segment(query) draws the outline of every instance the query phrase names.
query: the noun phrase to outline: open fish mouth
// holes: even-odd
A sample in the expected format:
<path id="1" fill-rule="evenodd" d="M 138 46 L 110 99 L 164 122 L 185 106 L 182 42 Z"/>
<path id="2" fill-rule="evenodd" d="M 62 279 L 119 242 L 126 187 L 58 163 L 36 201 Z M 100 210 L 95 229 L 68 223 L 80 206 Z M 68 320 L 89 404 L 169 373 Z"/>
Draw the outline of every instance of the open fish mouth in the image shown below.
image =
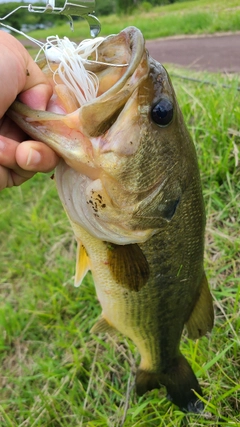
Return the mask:
<path id="1" fill-rule="evenodd" d="M 114 129 L 126 126 L 126 115 L 134 116 L 131 111 L 137 108 L 133 94 L 136 89 L 147 76 L 149 71 L 148 57 L 145 47 L 144 39 L 141 32 L 136 27 L 129 27 L 118 34 L 92 40 L 85 40 L 77 46 L 66 38 L 62 39 L 50 37 L 44 49 L 45 57 L 39 64 L 43 72 L 47 75 L 53 86 L 53 95 L 45 111 L 36 111 L 17 101 L 11 107 L 9 115 L 31 136 L 44 141 L 60 155 L 73 168 L 80 169 L 79 165 L 73 162 L 74 157 L 79 157 L 75 151 L 79 148 L 72 141 L 77 138 L 76 132 L 79 132 L 81 140 L 91 137 L 97 137 L 104 134 L 114 125 Z M 101 141 L 101 150 L 111 150 L 111 142 L 113 143 L 114 132 L 112 129 L 112 134 Z M 65 137 L 71 133 L 69 141 L 71 148 L 66 150 L 66 140 L 56 141 L 56 136 Z M 124 149 L 130 154 L 138 147 L 134 146 Z M 91 152 L 91 143 L 89 147 Z"/>

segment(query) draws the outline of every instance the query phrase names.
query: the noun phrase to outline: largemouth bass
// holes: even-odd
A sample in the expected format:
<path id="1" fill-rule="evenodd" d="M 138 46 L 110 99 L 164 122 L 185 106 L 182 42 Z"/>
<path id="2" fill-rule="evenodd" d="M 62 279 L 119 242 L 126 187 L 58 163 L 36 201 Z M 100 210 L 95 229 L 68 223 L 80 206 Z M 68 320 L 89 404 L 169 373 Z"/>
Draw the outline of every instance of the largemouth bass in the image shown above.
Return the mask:
<path id="1" fill-rule="evenodd" d="M 141 361 L 136 376 L 136 390 L 139 395 L 164 384 L 170 400 L 184 411 L 199 412 L 204 408 L 194 391 L 202 397 L 202 390 L 189 364 L 179 349 L 182 332 L 185 324 L 190 338 L 198 338 L 210 331 L 213 325 L 213 311 L 212 300 L 203 266 L 205 214 L 198 165 L 194 146 L 183 119 L 170 79 L 164 67 L 149 56 L 141 32 L 133 26 L 116 35 L 97 40 L 94 49 L 82 59 L 79 51 L 65 60 L 55 48 L 46 50 L 47 61 L 40 66 L 53 82 L 54 94 L 46 111 L 35 111 L 16 101 L 9 112 L 10 117 L 32 137 L 44 141 L 63 158 L 56 170 L 56 182 L 59 195 L 71 224 L 78 243 L 75 284 L 80 284 L 89 269 L 92 273 L 98 298 L 102 307 L 102 315 L 93 328 L 92 333 L 119 331 L 135 343 L 141 355 Z M 87 80 L 83 83 L 77 78 L 84 73 Z"/>

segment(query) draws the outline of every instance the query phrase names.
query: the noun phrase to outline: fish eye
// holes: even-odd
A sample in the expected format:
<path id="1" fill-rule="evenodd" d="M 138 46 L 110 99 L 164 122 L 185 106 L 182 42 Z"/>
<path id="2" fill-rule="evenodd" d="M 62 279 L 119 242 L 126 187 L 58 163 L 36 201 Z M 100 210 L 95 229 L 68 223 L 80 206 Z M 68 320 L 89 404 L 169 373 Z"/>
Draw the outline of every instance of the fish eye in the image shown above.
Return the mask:
<path id="1" fill-rule="evenodd" d="M 158 125 L 162 127 L 164 127 L 170 124 L 173 118 L 173 106 L 172 102 L 168 99 L 167 98 L 163 98 L 158 101 L 158 103 L 154 105 L 151 111 L 151 116 L 153 121 Z"/>

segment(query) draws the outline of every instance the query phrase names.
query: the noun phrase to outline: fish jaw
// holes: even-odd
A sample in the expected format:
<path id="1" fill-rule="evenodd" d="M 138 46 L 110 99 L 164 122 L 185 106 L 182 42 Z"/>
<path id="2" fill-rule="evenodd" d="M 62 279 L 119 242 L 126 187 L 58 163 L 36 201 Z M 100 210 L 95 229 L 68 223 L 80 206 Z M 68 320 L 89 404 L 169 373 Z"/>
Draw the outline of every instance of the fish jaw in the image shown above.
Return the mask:
<path id="1" fill-rule="evenodd" d="M 91 161 L 92 156 L 91 155 L 92 149 L 89 139 L 82 134 L 78 129 L 71 128 L 65 125 L 64 120 L 65 116 L 64 115 L 43 111 L 35 111 L 23 104 L 17 101 L 15 101 L 8 113 L 9 117 L 16 123 L 28 134 L 37 140 L 43 141 L 61 157 L 67 159 L 68 165 L 81 173 L 83 167 L 95 168 L 95 164 Z"/>
<path id="2" fill-rule="evenodd" d="M 13 104 L 8 113 L 13 120 L 32 137 L 44 142 L 64 159 L 67 164 L 75 170 L 81 172 L 82 163 L 88 166 L 95 167 L 93 159 L 103 151 L 117 151 L 123 154 L 132 154 L 134 148 L 136 152 L 137 146 L 126 149 L 124 138 L 117 138 L 117 144 L 114 140 L 116 134 L 116 130 L 126 125 L 126 115 L 130 114 L 131 120 L 137 122 L 136 112 L 137 108 L 135 95 L 135 108 L 129 107 L 129 103 L 133 104 L 131 98 L 143 80 L 147 78 L 149 70 L 148 60 L 143 37 L 140 31 L 134 27 L 130 27 L 116 35 L 108 37 L 99 48 L 98 54 L 99 60 L 123 66 L 117 69 L 108 65 L 98 73 L 98 64 L 96 63 L 96 73 L 99 77 L 99 92 L 96 98 L 74 109 L 75 102 L 73 93 L 69 93 L 69 89 L 62 84 L 58 73 L 54 79 L 55 83 L 51 82 L 53 86 L 54 94 L 46 111 L 33 110 L 27 106 L 17 101 Z M 53 77 L 46 65 L 43 69 L 49 79 Z M 51 68 L 56 72 L 56 64 L 52 63 Z M 94 73 L 94 62 L 91 67 Z M 121 110 L 125 110 L 125 114 L 121 114 Z M 135 133 L 134 128 L 130 133 Z"/>

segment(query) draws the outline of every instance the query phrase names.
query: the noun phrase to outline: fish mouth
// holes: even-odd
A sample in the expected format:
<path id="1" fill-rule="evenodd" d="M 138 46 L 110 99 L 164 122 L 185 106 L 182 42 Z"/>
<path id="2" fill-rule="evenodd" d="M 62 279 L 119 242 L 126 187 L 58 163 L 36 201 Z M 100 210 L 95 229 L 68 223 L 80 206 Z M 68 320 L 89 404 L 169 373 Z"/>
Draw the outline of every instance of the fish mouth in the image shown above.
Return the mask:
<path id="1" fill-rule="evenodd" d="M 41 68 L 53 82 L 53 70 L 55 75 L 53 86 L 54 93 L 45 111 L 34 110 L 16 100 L 7 113 L 27 134 L 36 139 L 44 142 L 54 150 L 72 167 L 77 170 L 81 169 L 77 163 L 85 162 L 83 152 L 93 158 L 93 148 L 91 138 L 97 138 L 104 135 L 111 128 L 120 128 L 122 121 L 126 120 L 126 114 L 120 114 L 126 109 L 128 116 L 134 108 L 134 115 L 136 115 L 137 106 L 135 102 L 128 102 L 142 81 L 147 77 L 149 70 L 148 55 L 145 49 L 145 43 L 141 32 L 136 27 L 129 27 L 118 34 L 106 37 L 91 56 L 84 64 L 85 71 L 97 77 L 99 84 L 98 91 L 93 99 L 86 98 L 86 102 L 80 103 L 77 99 L 77 91 L 82 94 L 81 87 L 74 85 L 71 89 L 64 84 L 59 72 L 60 64 L 46 62 Z M 98 150 L 103 147 L 106 141 L 97 142 Z M 111 150 L 111 144 L 108 138 L 107 147 Z M 88 160 L 88 165 L 94 166 L 92 161 Z"/>

